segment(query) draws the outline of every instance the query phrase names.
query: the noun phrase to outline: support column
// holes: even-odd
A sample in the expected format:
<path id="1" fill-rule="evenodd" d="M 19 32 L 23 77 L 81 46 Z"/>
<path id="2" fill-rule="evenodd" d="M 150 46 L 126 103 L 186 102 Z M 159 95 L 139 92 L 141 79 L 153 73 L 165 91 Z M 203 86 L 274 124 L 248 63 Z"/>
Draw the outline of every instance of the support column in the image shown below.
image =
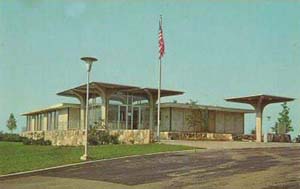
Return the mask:
<path id="1" fill-rule="evenodd" d="M 154 119 L 154 111 L 156 107 L 155 107 L 157 99 L 157 96 L 153 95 L 150 91 L 146 90 L 144 91 L 148 94 L 149 110 L 149 129 L 152 131 L 154 131 L 154 123 L 153 125 Z"/>
<path id="2" fill-rule="evenodd" d="M 154 126 L 153 127 L 153 122 L 154 116 L 153 118 L 154 112 L 154 104 L 153 106 L 154 103 L 152 99 L 150 99 L 149 102 L 149 129 L 152 130 L 153 130 Z"/>
<path id="3" fill-rule="evenodd" d="M 128 104 L 126 104 L 126 108 L 125 117 L 126 115 L 125 120 L 125 129 L 128 129 Z"/>
<path id="4" fill-rule="evenodd" d="M 108 128 L 108 116 L 109 100 L 109 96 L 108 98 L 106 94 L 105 96 L 102 97 L 101 113 L 101 119 L 103 120 L 102 125 L 103 126 L 105 126 L 105 128 Z"/>
<path id="5" fill-rule="evenodd" d="M 257 106 L 255 110 L 256 112 L 256 141 L 258 142 L 262 142 L 262 109 L 260 104 L 259 106 Z"/>
<path id="6" fill-rule="evenodd" d="M 138 128 L 136 129 L 141 129 L 141 106 L 138 106 Z"/>
<path id="7" fill-rule="evenodd" d="M 80 129 L 85 129 L 85 120 L 86 106 L 85 108 L 86 104 L 84 100 L 81 102 L 80 103 L 80 127 L 79 125 Z"/>
<path id="8" fill-rule="evenodd" d="M 109 129 L 108 122 L 108 114 L 109 104 L 109 100 L 112 94 L 116 92 L 118 90 L 112 89 L 102 88 L 96 85 L 94 86 L 99 96 L 101 96 L 102 100 L 101 111 L 102 127 L 106 126 L 105 127 L 105 129 Z"/>
<path id="9" fill-rule="evenodd" d="M 120 129 L 120 105 L 118 105 L 118 114 L 117 117 L 118 115 L 117 121 L 117 126 L 119 131 Z"/>
<path id="10" fill-rule="evenodd" d="M 131 118 L 130 116 L 131 120 L 131 127 L 130 125 L 132 131 L 133 129 L 133 119 L 134 113 L 133 100 L 133 96 L 131 96 Z"/>
<path id="11" fill-rule="evenodd" d="M 38 113 L 36 116 L 37 122 L 36 127 L 36 131 L 39 131 L 40 119 L 40 117 Z"/>
<path id="12" fill-rule="evenodd" d="M 80 118 L 79 123 L 79 129 L 83 129 L 81 130 L 85 129 L 85 120 L 86 104 L 86 99 L 85 95 L 81 93 L 74 90 L 72 90 L 73 95 L 75 95 L 75 97 L 79 100 L 80 104 L 80 115 L 79 120 Z"/>
<path id="13" fill-rule="evenodd" d="M 34 127 L 34 131 L 37 131 L 37 123 L 38 121 L 37 114 L 33 115 L 35 116 L 35 120 L 34 124 L 35 122 Z"/>
<path id="14" fill-rule="evenodd" d="M 29 131 L 29 116 L 27 114 L 26 119 L 26 131 Z"/>
<path id="15" fill-rule="evenodd" d="M 125 125 L 125 129 L 128 129 L 128 111 L 129 105 L 128 107 L 129 103 L 128 98 L 128 94 L 126 94 L 126 108 L 125 117 L 126 115 L 125 120 L 126 124 Z"/>

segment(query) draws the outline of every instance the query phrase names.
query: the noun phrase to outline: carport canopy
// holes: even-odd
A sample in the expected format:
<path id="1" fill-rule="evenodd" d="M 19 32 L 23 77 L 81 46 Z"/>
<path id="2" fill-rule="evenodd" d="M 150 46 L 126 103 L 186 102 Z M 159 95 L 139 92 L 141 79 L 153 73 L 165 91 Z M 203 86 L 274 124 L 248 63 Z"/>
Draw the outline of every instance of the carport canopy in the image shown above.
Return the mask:
<path id="1" fill-rule="evenodd" d="M 262 118 L 263 110 L 265 106 L 272 103 L 276 103 L 292 101 L 295 99 L 293 98 L 285 97 L 269 95 L 261 94 L 257 95 L 238 97 L 227 98 L 224 100 L 232 102 L 246 103 L 251 105 L 254 107 L 256 114 L 256 141 L 258 142 L 262 142 Z"/>
<path id="2" fill-rule="evenodd" d="M 90 85 L 89 92 L 90 98 L 93 98 L 99 96 L 103 97 L 106 96 L 112 99 L 113 100 L 119 100 L 123 97 L 127 95 L 134 95 L 135 99 L 137 100 L 141 100 L 145 99 L 149 100 L 149 98 L 153 96 L 154 100 L 157 95 L 158 90 L 153 88 L 143 88 L 135 86 L 108 83 L 98 82 L 91 82 Z M 77 97 L 79 96 L 84 98 L 86 95 L 86 84 L 84 84 L 79 86 L 57 93 L 57 95 L 71 97 Z M 183 92 L 181 91 L 168 90 L 162 89 L 161 92 L 161 97 L 164 97 L 183 94 Z"/>
<path id="3" fill-rule="evenodd" d="M 101 116 L 104 121 L 105 125 L 107 125 L 108 117 L 109 100 L 119 101 L 123 103 L 128 103 L 128 96 L 131 96 L 131 102 L 136 101 L 148 100 L 149 108 L 150 124 L 149 122 L 150 128 L 153 128 L 153 121 L 154 107 L 158 97 L 157 92 L 158 94 L 158 89 L 152 88 L 145 88 L 134 86 L 108 83 L 98 82 L 89 82 L 89 98 L 101 97 L 102 101 L 101 110 Z M 74 97 L 80 100 L 81 107 L 81 122 L 84 122 L 84 110 L 86 99 L 86 91 L 88 85 L 85 84 L 57 93 L 57 95 L 69 97 Z M 183 91 L 178 91 L 161 89 L 161 97 L 164 97 L 183 94 Z"/>

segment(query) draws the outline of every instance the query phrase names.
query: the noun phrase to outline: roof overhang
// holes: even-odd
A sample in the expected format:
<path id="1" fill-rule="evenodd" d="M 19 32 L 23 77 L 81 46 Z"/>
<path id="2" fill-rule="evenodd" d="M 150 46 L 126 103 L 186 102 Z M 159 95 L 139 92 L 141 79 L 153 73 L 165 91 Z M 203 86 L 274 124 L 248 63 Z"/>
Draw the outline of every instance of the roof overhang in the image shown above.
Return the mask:
<path id="1" fill-rule="evenodd" d="M 295 99 L 293 98 L 285 97 L 270 95 L 261 94 L 259 95 L 255 95 L 239 97 L 226 98 L 225 100 L 227 101 L 234 102 L 244 103 L 251 104 L 257 104 L 259 102 L 264 102 L 264 104 L 278 103 L 283 102 L 293 101 Z"/>
<path id="2" fill-rule="evenodd" d="M 136 101 L 137 100 L 144 100 L 149 99 L 149 95 L 157 95 L 158 91 L 157 89 L 151 88 L 144 88 L 128 85 L 113 84 L 109 83 L 95 82 L 91 82 L 89 86 L 89 94 L 91 98 L 97 97 L 101 96 L 101 91 L 105 91 L 112 90 L 114 91 L 110 99 L 113 100 L 119 100 L 126 96 L 127 95 L 133 95 Z M 60 92 L 58 92 L 57 95 L 71 97 L 85 96 L 86 94 L 86 84 Z M 161 89 L 161 97 L 165 97 L 169 96 L 180 95 L 184 93 L 185 92 L 179 91 Z"/>
<path id="3" fill-rule="evenodd" d="M 23 116 L 32 115 L 36 114 L 43 113 L 56 110 L 68 108 L 79 108 L 80 106 L 79 104 L 67 103 L 61 103 L 59 104 L 58 104 L 44 108 L 38 109 L 33 111 L 27 112 L 20 114 Z"/>

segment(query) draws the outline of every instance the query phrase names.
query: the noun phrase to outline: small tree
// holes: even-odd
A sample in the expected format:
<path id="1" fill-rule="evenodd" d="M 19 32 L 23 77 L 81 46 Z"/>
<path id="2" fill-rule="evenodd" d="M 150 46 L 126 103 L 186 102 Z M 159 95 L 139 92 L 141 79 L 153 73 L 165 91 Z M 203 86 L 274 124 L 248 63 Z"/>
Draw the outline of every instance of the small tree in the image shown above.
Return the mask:
<path id="1" fill-rule="evenodd" d="M 202 121 L 203 123 L 202 117 L 202 113 L 200 109 L 192 109 L 190 113 L 187 115 L 186 119 L 188 127 L 194 131 L 194 132 L 199 131 L 203 130 L 202 129 Z"/>
<path id="2" fill-rule="evenodd" d="M 11 132 L 12 133 L 13 133 L 13 129 L 14 131 L 17 127 L 16 119 L 15 118 L 13 114 L 14 113 L 11 113 L 8 120 L 7 121 L 7 127 Z"/>
<path id="3" fill-rule="evenodd" d="M 209 121 L 208 114 L 208 110 L 206 109 L 199 109 L 196 104 L 197 102 L 198 101 L 194 101 L 190 100 L 191 108 L 191 112 L 187 115 L 186 120 L 189 128 L 190 128 L 195 132 L 197 131 L 206 132 L 208 131 L 208 127 Z"/>
<path id="4" fill-rule="evenodd" d="M 275 134 L 287 133 L 293 131 L 292 122 L 289 116 L 289 114 L 290 108 L 288 107 L 286 102 L 282 104 L 282 110 L 279 114 L 279 116 L 276 123 L 275 122 L 275 126 L 271 128 L 273 132 L 277 133 Z"/>

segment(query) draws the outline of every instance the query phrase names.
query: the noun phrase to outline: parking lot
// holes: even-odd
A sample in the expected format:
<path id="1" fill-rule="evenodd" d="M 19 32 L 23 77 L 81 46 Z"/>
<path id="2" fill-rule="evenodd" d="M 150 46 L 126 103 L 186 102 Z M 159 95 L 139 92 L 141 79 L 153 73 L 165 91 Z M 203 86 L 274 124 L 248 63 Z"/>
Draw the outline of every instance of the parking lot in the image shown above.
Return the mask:
<path id="1" fill-rule="evenodd" d="M 0 188 L 10 189 L 17 188 L 85 188 L 201 188 L 262 188 L 266 189 L 277 188 L 300 188 L 300 147 L 282 147 L 280 148 L 257 148 L 201 150 L 151 155 L 102 161 L 81 165 L 74 166 L 19 176 L 0 179 Z"/>

